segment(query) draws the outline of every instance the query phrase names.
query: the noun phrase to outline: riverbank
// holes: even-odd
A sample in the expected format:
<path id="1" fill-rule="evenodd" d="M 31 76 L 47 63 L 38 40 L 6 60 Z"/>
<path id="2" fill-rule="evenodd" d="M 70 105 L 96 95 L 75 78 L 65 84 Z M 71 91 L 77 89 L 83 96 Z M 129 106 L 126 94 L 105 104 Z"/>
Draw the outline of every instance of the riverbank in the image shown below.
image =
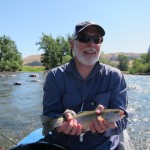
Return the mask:
<path id="1" fill-rule="evenodd" d="M 130 72 L 126 71 L 122 71 L 123 74 L 132 75 L 150 75 L 150 73 L 137 73 L 131 74 Z"/>
<path id="2" fill-rule="evenodd" d="M 11 72 L 7 72 L 3 71 L 5 72 L 0 72 L 0 75 L 2 75 L 6 73 L 11 73 L 12 74 L 18 72 L 48 72 L 46 71 L 44 66 L 23 66 L 22 70 L 21 71 Z M 136 73 L 132 74 L 128 71 L 122 71 L 123 74 L 132 75 L 150 75 L 150 71 L 149 73 Z"/>
<path id="3" fill-rule="evenodd" d="M 44 72 L 45 71 L 45 67 L 41 66 L 23 66 L 22 71 L 23 72 Z"/>
<path id="4" fill-rule="evenodd" d="M 7 73 L 11 73 L 14 74 L 12 73 L 23 72 L 44 72 L 45 71 L 45 67 L 41 66 L 23 66 L 22 70 L 20 71 L 11 72 L 7 71 L 0 72 L 0 75 Z"/>

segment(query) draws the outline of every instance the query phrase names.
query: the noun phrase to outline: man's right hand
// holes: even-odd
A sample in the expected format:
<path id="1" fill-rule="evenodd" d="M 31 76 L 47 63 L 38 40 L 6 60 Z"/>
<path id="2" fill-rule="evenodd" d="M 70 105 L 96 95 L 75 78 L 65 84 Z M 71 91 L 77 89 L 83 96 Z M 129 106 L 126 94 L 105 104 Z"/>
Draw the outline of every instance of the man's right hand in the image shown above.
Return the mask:
<path id="1" fill-rule="evenodd" d="M 64 114 L 67 121 L 62 124 L 61 126 L 57 127 L 57 131 L 60 132 L 70 135 L 80 135 L 81 133 L 81 125 L 77 123 L 77 120 L 73 119 L 72 115 L 70 114 L 72 113 L 67 112 L 69 113 L 66 113 Z"/>

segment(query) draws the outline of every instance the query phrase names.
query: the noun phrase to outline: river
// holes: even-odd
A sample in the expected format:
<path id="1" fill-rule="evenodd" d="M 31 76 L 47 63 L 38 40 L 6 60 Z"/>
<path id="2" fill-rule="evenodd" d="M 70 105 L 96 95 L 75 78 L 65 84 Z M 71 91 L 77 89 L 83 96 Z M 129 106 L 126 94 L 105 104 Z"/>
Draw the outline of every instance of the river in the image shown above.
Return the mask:
<path id="1" fill-rule="evenodd" d="M 42 103 L 43 89 L 42 89 L 44 82 L 45 78 L 45 74 L 41 73 L 36 73 L 36 77 L 33 78 L 28 76 L 35 73 L 0 73 L 0 147 L 10 148 L 15 145 L 12 143 L 17 143 L 25 136 L 36 129 L 42 127 L 39 117 L 42 112 Z M 150 117 L 150 76 L 130 75 L 125 75 L 126 82 L 128 87 L 128 94 L 129 104 L 128 108 L 129 116 L 128 126 L 127 128 L 135 150 L 150 150 L 150 123 L 149 125 Z M 14 82 L 21 82 L 21 85 L 14 85 Z"/>

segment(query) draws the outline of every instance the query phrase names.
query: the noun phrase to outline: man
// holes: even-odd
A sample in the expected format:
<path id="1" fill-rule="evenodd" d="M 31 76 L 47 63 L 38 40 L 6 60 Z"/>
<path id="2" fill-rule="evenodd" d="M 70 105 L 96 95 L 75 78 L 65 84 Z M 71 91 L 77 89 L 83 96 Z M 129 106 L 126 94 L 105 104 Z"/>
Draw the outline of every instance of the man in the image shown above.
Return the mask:
<path id="1" fill-rule="evenodd" d="M 100 113 L 104 108 L 111 109 L 120 109 L 124 111 L 126 117 L 116 122 L 108 122 L 97 118 L 92 121 L 90 125 L 90 130 L 85 134 L 82 143 L 80 140 L 80 136 L 82 128 L 82 125 L 78 123 L 75 119 L 72 119 L 71 113 L 65 113 L 66 122 L 65 122 L 60 126 L 56 128 L 56 130 L 52 131 L 52 138 L 53 142 L 57 144 L 65 147 L 72 150 L 112 150 L 117 149 L 119 142 L 119 134 L 126 128 L 128 115 L 126 111 L 127 105 L 126 84 L 123 76 L 119 70 L 99 62 L 101 44 L 103 41 L 103 36 L 106 34 L 103 28 L 93 22 L 88 21 L 76 25 L 75 28 L 74 36 L 71 42 L 70 42 L 73 55 L 73 59 L 68 63 L 62 66 L 52 69 L 47 75 L 44 87 L 43 110 L 43 115 L 53 118 L 56 118 L 63 114 L 67 108 L 74 111 L 77 113 L 81 111 L 90 110 L 95 110 L 95 113 Z"/>

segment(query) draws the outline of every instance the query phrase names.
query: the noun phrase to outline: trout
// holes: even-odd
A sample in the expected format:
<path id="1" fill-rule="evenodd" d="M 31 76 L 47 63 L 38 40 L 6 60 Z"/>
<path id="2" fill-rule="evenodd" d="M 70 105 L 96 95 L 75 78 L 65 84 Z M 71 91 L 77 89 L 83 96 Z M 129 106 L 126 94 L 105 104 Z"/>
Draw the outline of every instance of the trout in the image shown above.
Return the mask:
<path id="1" fill-rule="evenodd" d="M 78 124 L 81 124 L 82 128 L 82 132 L 85 133 L 85 132 L 90 130 L 90 124 L 93 119 L 97 117 L 101 117 L 101 119 L 106 120 L 108 122 L 115 122 L 119 120 L 125 118 L 124 111 L 123 111 L 119 109 L 104 109 L 100 114 L 96 114 L 95 110 L 93 111 L 83 111 L 77 114 L 73 111 L 69 110 L 66 110 L 65 113 L 69 112 L 73 115 L 73 119 L 76 119 Z M 58 118 L 52 118 L 42 115 L 41 114 L 41 119 L 42 123 L 44 126 L 42 133 L 44 135 L 46 135 L 51 131 L 56 128 L 60 126 L 66 121 L 65 117 L 61 116 Z"/>

